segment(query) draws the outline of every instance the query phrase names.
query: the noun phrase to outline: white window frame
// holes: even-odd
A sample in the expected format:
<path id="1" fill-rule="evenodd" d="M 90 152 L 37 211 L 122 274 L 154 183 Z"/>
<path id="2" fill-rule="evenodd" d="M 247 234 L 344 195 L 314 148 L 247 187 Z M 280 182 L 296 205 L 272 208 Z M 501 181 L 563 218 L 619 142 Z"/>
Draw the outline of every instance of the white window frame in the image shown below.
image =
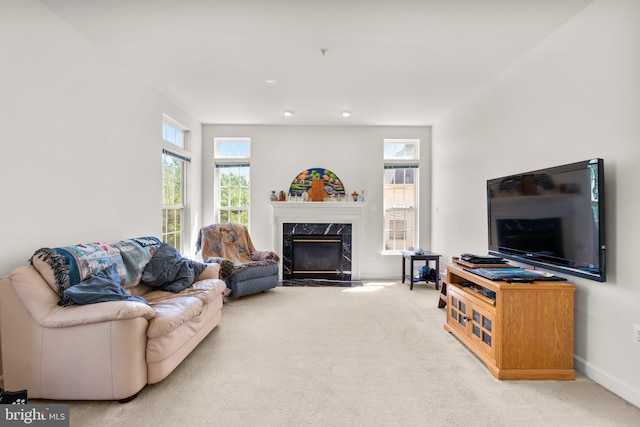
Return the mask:
<path id="1" fill-rule="evenodd" d="M 191 133 L 189 129 L 163 113 L 162 126 L 162 153 L 163 168 L 165 156 L 169 156 L 182 162 L 181 191 L 181 203 L 174 205 L 164 205 L 164 195 L 163 193 L 162 207 L 163 221 L 165 217 L 165 211 L 178 211 L 180 216 L 180 222 L 179 239 L 175 245 L 178 251 L 183 252 L 185 235 L 189 232 L 188 214 L 189 200 L 188 184 L 190 175 L 190 168 L 191 154 L 189 150 Z M 176 131 L 180 131 L 182 136 L 182 144 L 179 145 L 165 138 L 165 134 L 168 126 Z M 175 232 L 168 233 L 166 230 L 166 224 L 163 222 L 162 226 L 161 241 L 167 241 L 169 234 L 178 234 Z"/>
<path id="2" fill-rule="evenodd" d="M 214 159 L 215 175 L 214 196 L 215 206 L 214 217 L 216 222 L 221 222 L 221 214 L 223 210 L 232 211 L 247 211 L 247 229 L 249 229 L 251 211 L 250 207 L 251 189 L 251 138 L 243 137 L 216 137 L 214 140 Z M 237 166 L 249 167 L 248 205 L 244 205 L 225 207 L 221 206 L 220 170 L 228 166 L 232 167 Z M 242 156 L 239 152 L 223 153 L 229 155 L 223 155 L 219 152 L 222 143 L 231 143 L 246 144 L 247 150 L 246 154 Z"/>
<path id="3" fill-rule="evenodd" d="M 406 247 L 398 248 L 387 248 L 386 244 L 392 234 L 396 235 L 400 235 L 404 234 L 405 238 L 399 240 L 412 241 L 414 249 L 419 248 L 419 182 L 420 164 L 419 166 L 420 150 L 420 139 L 383 139 L 383 150 L 384 170 L 390 169 L 407 168 L 414 169 L 413 198 L 413 224 L 406 223 L 406 227 L 402 230 L 398 230 L 397 227 L 386 227 L 393 222 L 398 225 L 398 221 L 407 221 L 407 218 L 388 218 L 388 213 L 396 208 L 387 206 L 387 185 L 384 181 L 387 172 L 383 172 L 383 248 L 382 254 L 399 254 L 403 250 L 409 250 L 410 246 L 405 243 Z M 402 150 L 402 147 L 409 146 L 413 148 L 409 150 Z M 388 150 L 388 146 L 396 146 L 396 150 Z M 409 232 L 413 233 L 413 239 L 407 238 Z"/>

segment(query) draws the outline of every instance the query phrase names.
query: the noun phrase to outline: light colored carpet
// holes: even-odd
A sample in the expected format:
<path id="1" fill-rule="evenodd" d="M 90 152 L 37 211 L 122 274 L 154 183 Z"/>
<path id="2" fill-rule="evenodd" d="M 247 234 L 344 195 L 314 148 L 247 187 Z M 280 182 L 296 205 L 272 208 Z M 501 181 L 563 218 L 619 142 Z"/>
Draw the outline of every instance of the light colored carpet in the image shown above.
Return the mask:
<path id="1" fill-rule="evenodd" d="M 124 404 L 113 402 L 70 402 L 71 426 L 464 426 L 637 426 L 640 421 L 640 410 L 583 376 L 574 381 L 499 381 L 493 378 L 483 364 L 443 328 L 446 311 L 436 308 L 439 293 L 430 285 L 416 284 L 413 291 L 398 283 L 367 282 L 361 287 L 278 287 L 267 292 L 234 300 L 225 304 L 221 323 L 170 376 L 158 384 L 145 387 L 134 401 Z"/>

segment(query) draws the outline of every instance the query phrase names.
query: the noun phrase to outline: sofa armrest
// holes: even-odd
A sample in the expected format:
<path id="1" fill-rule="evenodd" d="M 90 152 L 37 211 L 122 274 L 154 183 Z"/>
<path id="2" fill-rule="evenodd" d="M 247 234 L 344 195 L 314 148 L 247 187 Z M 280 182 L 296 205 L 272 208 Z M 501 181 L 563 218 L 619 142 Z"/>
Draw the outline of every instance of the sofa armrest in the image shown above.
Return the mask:
<path id="1" fill-rule="evenodd" d="M 217 263 L 206 263 L 206 268 L 201 274 L 197 276 L 196 281 L 199 281 L 209 279 L 220 279 L 220 272 L 221 266 Z"/>
<path id="2" fill-rule="evenodd" d="M 234 265 L 232 261 L 226 258 L 220 257 L 211 257 L 205 260 L 206 264 L 214 263 L 219 264 L 220 268 L 219 272 L 220 278 L 224 279 L 231 275 L 234 269 Z"/>
<path id="3" fill-rule="evenodd" d="M 155 316 L 155 312 L 149 305 L 137 302 L 129 301 L 109 301 L 86 305 L 76 305 L 65 307 L 57 306 L 53 308 L 43 317 L 34 319 L 39 324 L 44 327 L 53 328 L 62 328 L 81 325 L 92 324 L 116 320 L 123 320 L 143 317 L 147 320 L 151 319 Z"/>
<path id="4" fill-rule="evenodd" d="M 278 262 L 279 261 L 279 257 L 275 252 L 269 251 L 260 251 L 256 250 L 253 254 L 252 259 L 255 261 L 261 261 L 265 260 Z"/>
<path id="5" fill-rule="evenodd" d="M 3 280 L 2 286 L 11 286 L 20 302 L 24 305 L 36 323 L 43 327 L 50 328 L 58 328 L 104 322 L 114 320 L 131 319 L 139 317 L 143 317 L 148 320 L 155 316 L 155 312 L 149 305 L 131 301 L 113 301 L 87 305 L 74 305 L 67 307 L 58 306 L 59 297 L 49 286 L 36 269 L 29 265 L 17 268 L 10 275 L 8 279 Z"/>

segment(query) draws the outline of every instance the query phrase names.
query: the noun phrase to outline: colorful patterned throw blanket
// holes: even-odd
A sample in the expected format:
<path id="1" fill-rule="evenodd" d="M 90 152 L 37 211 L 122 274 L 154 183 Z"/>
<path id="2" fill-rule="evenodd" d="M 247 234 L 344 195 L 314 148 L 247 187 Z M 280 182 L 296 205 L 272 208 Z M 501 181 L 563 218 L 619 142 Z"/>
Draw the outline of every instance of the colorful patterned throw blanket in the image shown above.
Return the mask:
<path id="1" fill-rule="evenodd" d="M 125 289 L 129 289 L 140 283 L 143 271 L 155 252 L 162 242 L 157 237 L 141 237 L 121 241 L 113 244 L 101 242 L 75 245 L 56 248 L 41 248 L 35 252 L 30 261 L 38 270 L 48 282 L 53 281 L 50 285 L 60 296 L 64 295 L 64 290 L 85 280 L 93 274 L 103 270 L 115 264 L 120 278 L 120 285 Z M 49 274 L 43 269 L 49 269 Z"/>
<path id="2" fill-rule="evenodd" d="M 207 262 L 218 262 L 221 266 L 221 278 L 227 278 L 241 270 L 252 266 L 276 264 L 279 260 L 278 255 L 270 251 L 256 251 L 246 228 L 242 224 L 226 223 L 223 224 L 213 224 L 201 228 L 196 244 L 196 253 L 202 250 L 203 259 Z"/>
<path id="3" fill-rule="evenodd" d="M 154 237 L 144 237 L 125 240 L 113 244 L 101 243 L 91 243 L 55 248 L 53 249 L 65 258 L 69 265 L 69 286 L 75 285 L 94 273 L 116 263 L 122 286 L 127 289 L 138 284 L 142 275 L 142 271 L 153 255 L 157 247 L 161 244 L 160 240 Z"/>

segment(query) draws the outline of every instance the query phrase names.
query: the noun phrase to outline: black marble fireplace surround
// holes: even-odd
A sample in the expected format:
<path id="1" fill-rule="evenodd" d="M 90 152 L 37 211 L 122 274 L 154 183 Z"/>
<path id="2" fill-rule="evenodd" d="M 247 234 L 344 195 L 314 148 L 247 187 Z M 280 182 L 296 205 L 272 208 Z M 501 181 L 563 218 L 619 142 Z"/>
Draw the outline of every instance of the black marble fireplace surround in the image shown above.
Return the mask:
<path id="1" fill-rule="evenodd" d="M 331 277 L 331 279 L 342 281 L 350 281 L 352 264 L 351 258 L 352 254 L 352 224 L 328 223 L 284 223 L 282 240 L 283 244 L 283 280 L 302 279 L 307 278 L 311 279 L 316 278 L 329 278 L 321 274 L 300 276 L 293 273 L 293 249 L 294 245 L 293 241 L 295 236 L 331 236 L 341 238 L 342 254 L 339 272 Z"/>

